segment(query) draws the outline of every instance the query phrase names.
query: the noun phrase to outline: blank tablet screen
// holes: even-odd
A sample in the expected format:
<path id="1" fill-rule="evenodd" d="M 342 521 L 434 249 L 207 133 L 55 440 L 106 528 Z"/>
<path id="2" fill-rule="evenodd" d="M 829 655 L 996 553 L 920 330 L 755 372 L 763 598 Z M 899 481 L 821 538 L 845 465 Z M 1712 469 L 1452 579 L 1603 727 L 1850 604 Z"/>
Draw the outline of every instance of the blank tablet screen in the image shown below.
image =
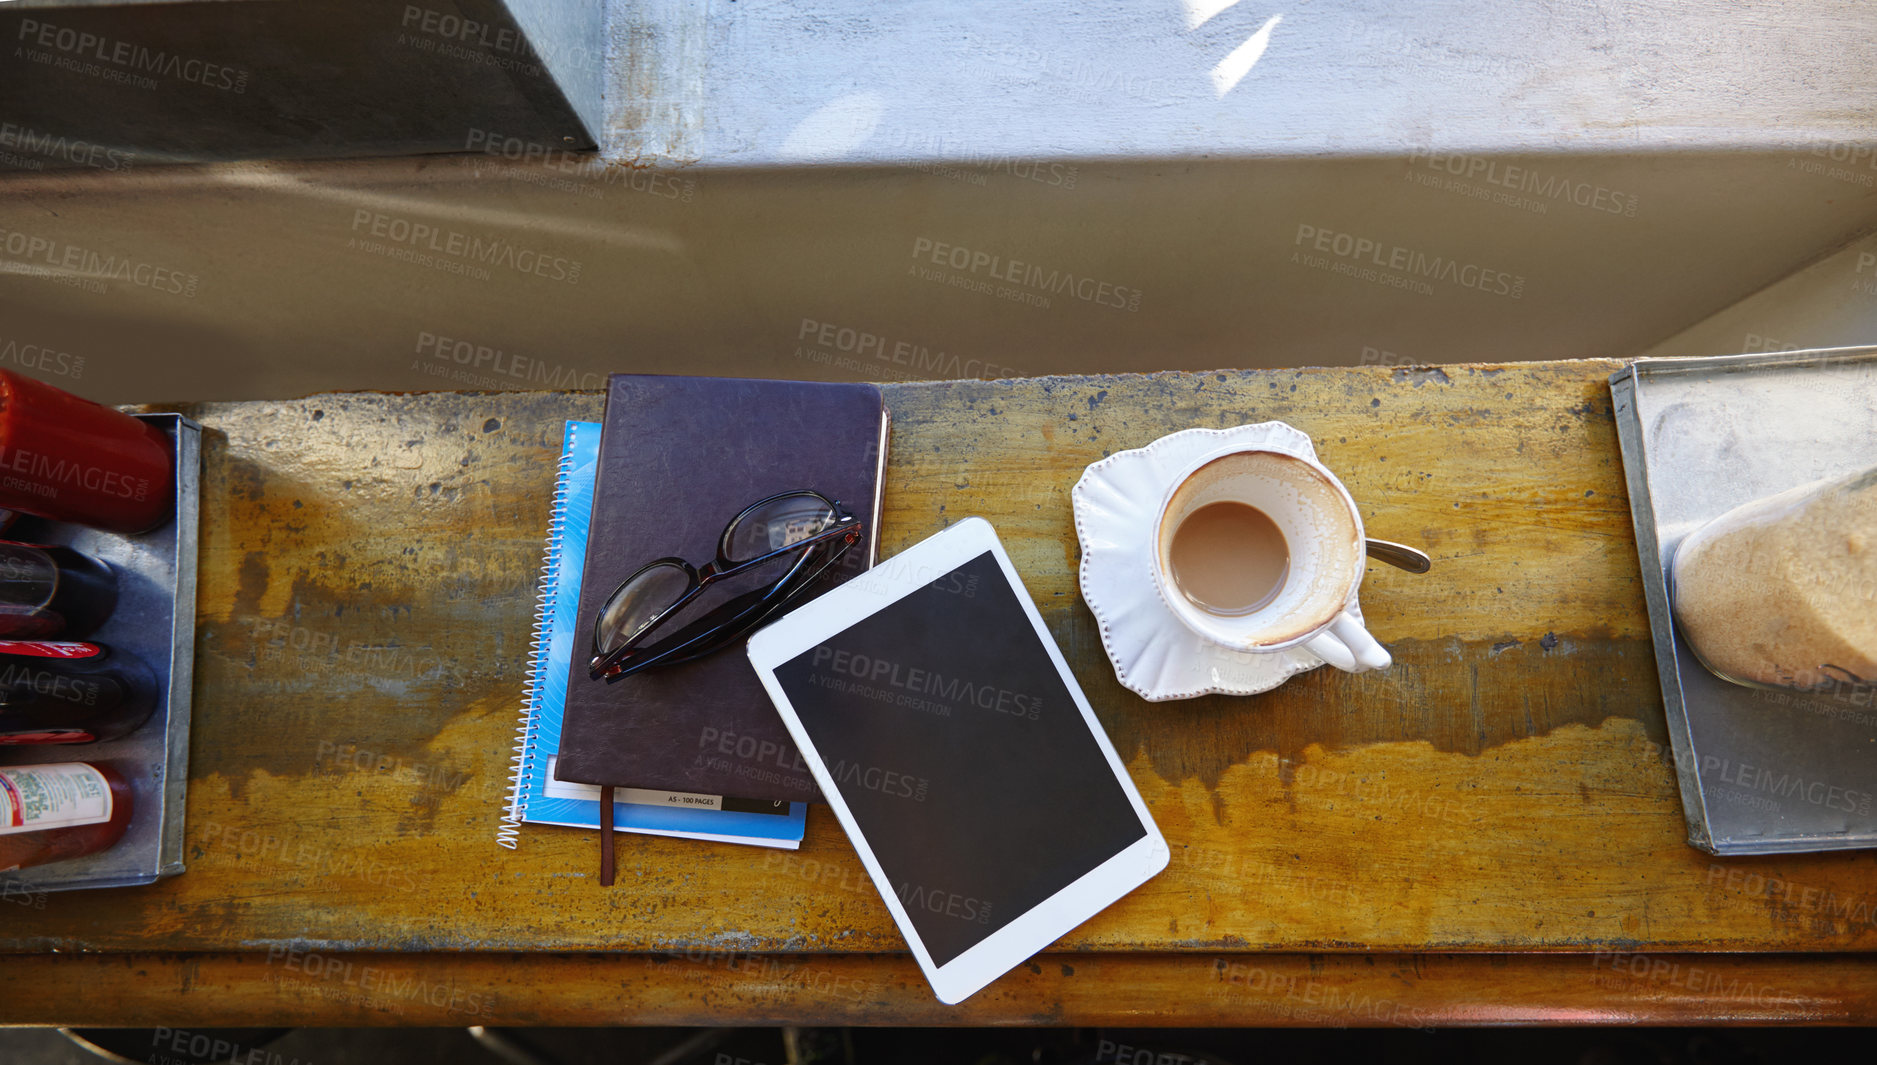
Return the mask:
<path id="1" fill-rule="evenodd" d="M 987 551 L 774 669 L 775 675 L 934 962 L 941 966 L 1144 837 L 1147 833 L 994 556 Z"/>

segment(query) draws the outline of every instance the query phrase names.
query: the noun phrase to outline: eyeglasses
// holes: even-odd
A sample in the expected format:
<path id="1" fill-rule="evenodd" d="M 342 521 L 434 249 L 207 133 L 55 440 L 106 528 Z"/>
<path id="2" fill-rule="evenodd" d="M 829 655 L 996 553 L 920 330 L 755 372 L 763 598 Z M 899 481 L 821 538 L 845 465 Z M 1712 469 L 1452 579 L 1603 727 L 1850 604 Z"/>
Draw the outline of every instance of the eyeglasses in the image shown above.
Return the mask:
<path id="1" fill-rule="evenodd" d="M 719 651 L 796 598 L 863 536 L 864 524 L 843 504 L 811 491 L 792 491 L 771 496 L 748 506 L 727 524 L 718 542 L 716 559 L 699 570 L 680 557 L 661 558 L 645 565 L 621 582 L 600 608 L 593 628 L 590 676 L 596 680 L 625 676 L 651 667 L 678 664 Z M 775 578 L 722 602 L 689 623 L 662 636 L 655 635 L 715 583 L 734 576 L 754 573 L 764 566 L 773 568 Z"/>

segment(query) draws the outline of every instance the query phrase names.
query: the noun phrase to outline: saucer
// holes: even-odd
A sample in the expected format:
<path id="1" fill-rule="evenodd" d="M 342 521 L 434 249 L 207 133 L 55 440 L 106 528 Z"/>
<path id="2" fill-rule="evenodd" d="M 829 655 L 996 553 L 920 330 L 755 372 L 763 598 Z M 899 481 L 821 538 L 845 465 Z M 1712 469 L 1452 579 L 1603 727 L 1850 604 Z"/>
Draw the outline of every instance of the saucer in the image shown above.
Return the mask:
<path id="1" fill-rule="evenodd" d="M 1155 588 L 1152 531 L 1166 486 L 1199 457 L 1225 446 L 1249 445 L 1317 461 L 1309 436 L 1283 422 L 1274 421 L 1223 429 L 1190 429 L 1165 436 L 1142 448 L 1119 452 L 1088 466 L 1072 491 L 1075 525 L 1082 552 L 1079 576 L 1082 596 L 1096 618 L 1104 647 L 1121 684 L 1153 703 L 1210 694 L 1251 695 L 1274 688 L 1292 676 L 1326 664 L 1303 646 L 1265 653 L 1234 651 L 1206 640 L 1186 627 L 1168 608 Z M 1360 622 L 1360 609 L 1352 599 L 1347 610 Z"/>

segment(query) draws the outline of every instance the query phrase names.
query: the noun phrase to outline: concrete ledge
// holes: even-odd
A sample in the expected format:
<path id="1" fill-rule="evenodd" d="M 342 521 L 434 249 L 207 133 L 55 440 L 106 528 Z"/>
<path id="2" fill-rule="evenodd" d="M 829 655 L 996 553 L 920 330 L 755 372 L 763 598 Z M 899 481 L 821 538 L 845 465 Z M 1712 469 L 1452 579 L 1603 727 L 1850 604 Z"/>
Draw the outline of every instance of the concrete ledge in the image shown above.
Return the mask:
<path id="1" fill-rule="evenodd" d="M 609 71 L 608 155 L 630 160 L 749 167 L 999 158 L 1176 159 L 1224 156 L 1405 154 L 1415 149 L 1512 152 L 1789 148 L 1815 142 L 1877 139 L 1877 68 L 1871 42 L 1877 14 L 1855 0 L 1797 0 L 1750 9 L 1726 0 L 1574 2 L 1482 8 L 1462 2 L 1403 5 L 1367 0 L 1114 0 L 1093 4 L 960 0 L 882 5 L 859 0 L 611 1 L 609 32 L 622 63 Z"/>

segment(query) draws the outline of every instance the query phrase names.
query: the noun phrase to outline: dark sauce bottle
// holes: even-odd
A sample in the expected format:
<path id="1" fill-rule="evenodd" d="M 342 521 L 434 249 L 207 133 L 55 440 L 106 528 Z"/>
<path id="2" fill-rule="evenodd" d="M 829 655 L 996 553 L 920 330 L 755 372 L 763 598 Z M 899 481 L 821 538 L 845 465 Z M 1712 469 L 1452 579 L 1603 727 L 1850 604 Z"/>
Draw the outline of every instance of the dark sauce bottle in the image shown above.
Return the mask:
<path id="1" fill-rule="evenodd" d="M 153 713 L 157 700 L 155 676 L 137 657 L 87 642 L 0 641 L 0 745 L 91 743 L 116 739 L 135 731 Z"/>
<path id="2" fill-rule="evenodd" d="M 99 628 L 114 610 L 118 595 L 117 575 L 109 564 L 68 547 L 0 540 L 0 638 L 61 636 L 82 638 Z"/>

